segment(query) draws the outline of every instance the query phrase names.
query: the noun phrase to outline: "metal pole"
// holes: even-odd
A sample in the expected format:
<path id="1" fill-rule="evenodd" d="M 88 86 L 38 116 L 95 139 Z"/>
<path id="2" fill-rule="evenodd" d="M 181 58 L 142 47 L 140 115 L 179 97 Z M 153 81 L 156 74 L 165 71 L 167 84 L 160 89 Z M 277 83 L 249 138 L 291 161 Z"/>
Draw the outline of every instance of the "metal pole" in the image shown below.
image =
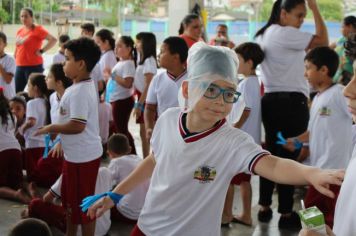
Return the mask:
<path id="1" fill-rule="evenodd" d="M 16 8 L 16 0 L 12 0 L 12 24 L 15 24 L 15 20 Z"/>

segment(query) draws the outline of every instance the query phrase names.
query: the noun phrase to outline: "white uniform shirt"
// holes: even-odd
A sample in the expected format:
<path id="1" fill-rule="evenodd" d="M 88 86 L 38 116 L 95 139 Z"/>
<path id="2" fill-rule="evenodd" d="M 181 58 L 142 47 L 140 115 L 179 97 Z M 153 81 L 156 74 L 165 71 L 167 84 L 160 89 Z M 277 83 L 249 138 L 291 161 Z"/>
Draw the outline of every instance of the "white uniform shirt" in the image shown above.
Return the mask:
<path id="1" fill-rule="evenodd" d="M 56 92 L 53 92 L 50 96 L 49 100 L 50 102 L 50 107 L 51 107 L 50 111 L 51 119 L 51 123 L 54 124 L 58 123 L 59 115 L 59 103 L 60 101 L 58 97 Z"/>
<path id="2" fill-rule="evenodd" d="M 154 77 L 150 84 L 146 100 L 146 103 L 149 104 L 157 105 L 157 112 L 159 117 L 163 112 L 169 108 L 174 107 L 179 107 L 178 98 L 178 92 L 182 83 L 187 77 L 186 70 L 180 75 L 176 78 L 167 71 L 163 71 L 155 76 Z"/>
<path id="3" fill-rule="evenodd" d="M 58 52 L 53 56 L 53 60 L 52 64 L 61 63 L 65 62 L 65 58 L 64 53 Z"/>
<path id="4" fill-rule="evenodd" d="M 133 60 L 123 60 L 125 61 L 120 61 L 116 64 L 112 70 L 112 75 L 121 77 L 123 79 L 130 77 L 134 78 L 136 70 L 135 69 L 135 65 Z M 110 95 L 110 102 L 113 102 L 119 100 L 125 99 L 132 96 L 134 94 L 134 90 L 133 86 L 130 88 L 126 88 L 117 83 L 115 79 L 113 77 L 111 82 L 115 84 L 115 89 Z"/>
<path id="5" fill-rule="evenodd" d="M 93 194 L 100 194 L 104 192 L 107 192 L 111 190 L 112 184 L 111 174 L 109 170 L 105 167 L 100 167 L 98 172 L 97 181 L 96 179 L 95 193 Z M 110 228 L 111 223 L 110 216 L 110 211 L 106 211 L 103 215 L 96 220 L 95 236 L 101 236 L 106 235 Z M 62 174 L 50 189 L 52 193 L 59 197 L 61 196 L 61 194 Z M 81 227 L 79 227 L 77 234 L 78 236 L 81 235 Z"/>
<path id="6" fill-rule="evenodd" d="M 346 100 L 342 93 L 343 87 L 342 85 L 334 85 L 325 91 L 315 96 L 312 105 L 310 112 L 310 119 L 308 129 L 310 133 L 309 137 L 310 159 L 310 165 L 325 169 L 331 169 L 346 168 L 350 158 L 352 150 L 352 118 L 350 113 L 348 110 Z"/>
<path id="7" fill-rule="evenodd" d="M 24 133 L 25 143 L 25 147 L 28 148 L 32 148 L 45 147 L 44 140 L 44 135 L 40 135 L 36 136 L 33 135 L 35 131 L 36 131 L 40 128 L 46 125 L 46 120 L 47 114 L 46 109 L 46 103 L 45 99 L 41 98 L 35 98 L 27 102 L 26 109 L 26 123 L 30 117 L 31 119 L 31 117 L 36 119 L 36 124 L 32 127 L 27 129 Z"/>
<path id="8" fill-rule="evenodd" d="M 157 122 L 152 136 L 151 143 L 156 163 L 151 179 L 150 185 L 142 211 L 137 224 L 144 234 L 149 236 L 196 235 L 215 236 L 220 235 L 221 218 L 226 194 L 231 179 L 238 173 L 252 171 L 259 159 L 268 153 L 255 143 L 249 135 L 238 129 L 234 128 L 223 120 L 217 125 L 207 131 L 182 139 L 184 133 L 181 122 L 181 108 L 171 108 L 162 114 Z"/>
<path id="9" fill-rule="evenodd" d="M 146 59 L 142 65 L 140 65 L 137 63 L 136 73 L 135 74 L 134 85 L 136 89 L 142 93 L 144 89 L 145 79 L 144 75 L 147 74 L 151 74 L 155 75 L 157 72 L 157 65 L 156 61 L 152 55 L 151 57 L 147 58 Z"/>
<path id="10" fill-rule="evenodd" d="M 273 24 L 266 30 L 262 36 L 257 37 L 257 41 L 265 52 L 265 58 L 261 64 L 261 75 L 260 77 L 263 82 L 265 88 L 265 92 L 300 92 L 309 98 L 309 89 L 308 84 L 304 77 L 304 64 L 305 50 L 309 44 L 313 36 L 311 33 L 303 32 L 296 28 L 288 26 L 281 26 L 277 24 Z"/>
<path id="11" fill-rule="evenodd" d="M 103 75 L 101 71 L 101 70 L 100 66 L 99 61 L 94 67 L 91 72 L 90 74 L 90 78 L 92 78 L 95 82 L 94 84 L 97 92 L 99 91 L 98 88 L 98 83 L 99 81 L 103 81 L 104 80 Z"/>
<path id="12" fill-rule="evenodd" d="M 127 218 L 134 220 L 137 220 L 139 216 L 143 206 L 149 185 L 149 180 L 147 180 L 138 186 L 123 197 L 117 206 L 118 211 Z M 119 183 L 127 177 L 138 165 L 142 160 L 141 158 L 136 155 L 127 155 L 111 160 L 108 167 L 112 174 L 112 177 L 115 185 Z"/>
<path id="13" fill-rule="evenodd" d="M 249 116 L 241 128 L 244 131 L 251 135 L 254 139 L 257 144 L 261 144 L 261 96 L 259 80 L 256 76 L 251 76 L 239 82 L 239 88 L 241 92 L 244 99 L 245 105 L 245 109 L 249 110 L 250 112 Z"/>
<path id="14" fill-rule="evenodd" d="M 18 141 L 15 136 L 15 128 L 16 118 L 14 115 L 13 118 L 15 120 L 12 120 L 10 115 L 8 115 L 7 125 L 2 124 L 2 119 L 0 116 L 0 152 L 4 151 L 5 150 L 14 149 L 21 150 L 21 148 Z"/>
<path id="15" fill-rule="evenodd" d="M 346 236 L 356 235 L 356 221 L 354 215 L 356 207 L 356 190 L 355 186 L 356 174 L 356 149 L 354 149 L 350 162 L 346 170 L 346 173 L 340 191 L 337 201 L 335 209 L 334 220 L 333 232 L 338 236 Z"/>
<path id="16" fill-rule="evenodd" d="M 85 124 L 85 130 L 78 134 L 61 134 L 61 141 L 65 159 L 70 162 L 79 163 L 88 162 L 96 159 L 102 155 L 102 150 L 101 139 L 99 135 L 99 130 L 98 105 L 93 105 L 97 103 L 97 95 L 94 84 L 94 81 L 90 79 L 76 83 L 66 89 L 64 94 L 60 102 L 60 110 L 59 123 L 63 124 L 68 122 L 71 120 Z"/>
<path id="17" fill-rule="evenodd" d="M 5 54 L 4 56 L 0 58 L 0 64 L 6 72 L 13 75 L 15 74 L 16 66 L 14 58 L 12 56 Z M 15 78 L 13 77 L 11 82 L 10 83 L 6 83 L 3 77 L 0 74 L 0 86 L 4 87 L 4 94 L 6 98 L 10 100 L 12 98 L 16 95 L 15 88 Z"/>
<path id="18" fill-rule="evenodd" d="M 99 127 L 100 131 L 99 133 L 101 138 L 101 142 L 104 144 L 108 142 L 107 141 L 109 136 L 109 131 L 110 121 L 113 121 L 112 110 L 111 104 L 104 102 L 100 102 L 99 105 Z"/>

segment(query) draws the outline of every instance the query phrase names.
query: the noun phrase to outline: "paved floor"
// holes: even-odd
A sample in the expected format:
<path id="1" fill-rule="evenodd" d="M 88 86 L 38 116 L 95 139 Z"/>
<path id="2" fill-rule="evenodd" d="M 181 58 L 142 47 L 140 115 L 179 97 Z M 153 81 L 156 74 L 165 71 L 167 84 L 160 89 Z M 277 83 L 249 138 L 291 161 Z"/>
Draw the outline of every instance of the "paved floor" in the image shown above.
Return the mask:
<path id="1" fill-rule="evenodd" d="M 279 215 L 276 211 L 276 207 L 275 203 L 278 195 L 274 194 L 273 201 L 274 202 L 273 209 L 273 218 L 270 223 L 267 224 L 258 222 L 256 218 L 257 212 L 259 208 L 257 204 L 258 200 L 258 177 L 252 177 L 253 197 L 252 201 L 253 211 L 253 227 L 248 227 L 241 225 L 234 224 L 227 228 L 222 229 L 222 236 L 251 236 L 249 235 L 258 236 L 297 236 L 299 232 L 285 231 L 280 231 L 278 228 L 278 223 Z M 20 214 L 23 209 L 26 209 L 26 206 L 13 202 L 1 199 L 0 200 L 0 236 L 3 236 L 7 235 L 8 231 L 20 218 Z M 133 226 L 116 223 L 113 223 L 109 233 L 112 236 L 128 236 Z M 137 149 L 140 154 L 141 151 L 141 147 L 139 139 L 139 133 L 137 125 L 130 123 L 130 130 L 134 136 Z M 234 214 L 237 214 L 241 208 L 239 200 L 239 189 L 236 187 L 234 205 Z M 295 196 L 295 208 L 300 209 L 299 201 L 300 197 L 298 193 Z M 64 235 L 57 230 L 53 229 L 54 236 L 61 236 Z M 103 165 L 108 164 L 104 162 Z"/>

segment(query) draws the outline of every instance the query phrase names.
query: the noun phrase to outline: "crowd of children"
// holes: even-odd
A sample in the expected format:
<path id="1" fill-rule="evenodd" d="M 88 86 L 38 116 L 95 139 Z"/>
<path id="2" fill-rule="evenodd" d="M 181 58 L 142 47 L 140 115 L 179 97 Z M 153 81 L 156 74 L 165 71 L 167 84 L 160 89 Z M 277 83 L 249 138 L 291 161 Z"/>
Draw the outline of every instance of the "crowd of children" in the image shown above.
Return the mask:
<path id="1" fill-rule="evenodd" d="M 235 223 L 253 226 L 251 211 L 252 188 L 250 183 L 251 175 L 261 175 L 258 221 L 267 222 L 272 218 L 271 197 L 275 183 L 278 183 L 280 221 L 279 228 L 300 228 L 300 222 L 293 209 L 293 185 L 309 185 L 305 200 L 306 206 L 317 206 L 324 213 L 327 225 L 333 228 L 335 207 L 344 173 L 350 161 L 353 146 L 352 117 L 345 98 L 342 93 L 346 79 L 341 79 L 342 71 L 353 61 L 337 43 L 338 54 L 333 50 L 333 46 L 327 47 L 327 32 L 315 0 L 278 0 L 274 4 L 270 20 L 256 35 L 257 43 L 248 42 L 237 45 L 233 50 L 226 46 L 209 46 L 198 37 L 193 40 L 188 34 L 201 33 L 193 24 L 200 25 L 200 17 L 190 14 L 183 22 L 184 33 L 179 37 L 170 36 L 164 40 L 157 56 L 155 34 L 148 32 L 137 33 L 135 42 L 130 36 L 115 37 L 109 29 L 102 29 L 95 33 L 94 24 L 82 24 L 81 38 L 71 39 L 66 35 L 59 36 L 59 49 L 46 75 L 39 73 L 30 74 L 25 91 L 15 93 L 15 60 L 5 52 L 8 37 L 0 31 L 0 197 L 17 201 L 30 205 L 22 214 L 23 218 L 38 218 L 69 235 L 106 235 L 112 222 L 118 221 L 135 225 L 132 235 L 220 235 L 220 227 Z M 312 10 L 316 24 L 316 34 L 303 33 L 299 30 L 306 13 L 306 4 Z M 142 154 L 137 149 L 128 125 L 132 114 L 140 128 Z M 242 206 L 241 215 L 233 215 L 234 185 L 240 185 Z M 343 43 L 347 41 L 348 34 L 356 31 L 356 18 L 348 17 L 344 19 Z M 102 198 L 85 212 L 81 210 L 82 199 L 95 194 Z M 317 93 L 308 109 L 307 100 L 309 94 L 308 84 Z M 19 228 L 29 224 L 41 226 L 43 221 L 21 221 Z M 286 137 L 285 145 L 276 143 L 279 130 Z M 262 147 L 262 122 L 266 131 L 266 151 Z M 108 167 L 100 167 L 101 160 L 107 156 L 111 159 Z M 37 186 L 49 189 L 42 197 L 39 193 Z M 261 78 L 257 77 L 256 69 L 261 64 Z M 339 57 L 348 58 L 341 68 Z M 234 113 L 233 122 L 226 117 Z M 238 74 L 244 77 L 241 81 L 237 80 Z M 82 206 L 90 205 L 86 199 Z"/>

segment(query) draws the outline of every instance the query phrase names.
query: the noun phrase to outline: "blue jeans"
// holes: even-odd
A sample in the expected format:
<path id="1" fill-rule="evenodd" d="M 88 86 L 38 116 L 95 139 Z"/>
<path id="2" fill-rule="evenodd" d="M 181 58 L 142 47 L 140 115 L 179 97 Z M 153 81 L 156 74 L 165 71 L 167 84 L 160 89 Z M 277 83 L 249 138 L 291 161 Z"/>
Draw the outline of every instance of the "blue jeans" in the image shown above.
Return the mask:
<path id="1" fill-rule="evenodd" d="M 17 66 L 14 78 L 15 76 L 15 81 L 16 93 L 19 92 L 23 91 L 27 83 L 29 75 L 34 72 L 41 73 L 44 71 L 43 66 L 41 63 L 40 65 L 30 66 Z"/>

